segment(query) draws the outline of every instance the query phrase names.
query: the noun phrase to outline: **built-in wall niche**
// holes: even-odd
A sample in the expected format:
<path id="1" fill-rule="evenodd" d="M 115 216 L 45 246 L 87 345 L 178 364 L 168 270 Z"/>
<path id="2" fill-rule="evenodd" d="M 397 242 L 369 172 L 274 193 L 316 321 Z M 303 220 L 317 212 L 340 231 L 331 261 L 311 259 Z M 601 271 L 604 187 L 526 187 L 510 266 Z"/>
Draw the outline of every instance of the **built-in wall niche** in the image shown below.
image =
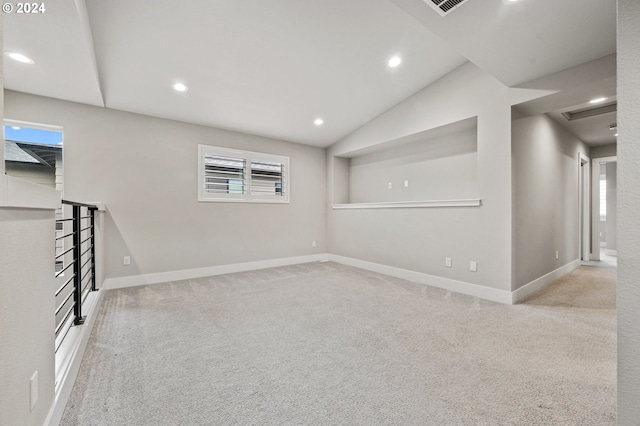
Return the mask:
<path id="1" fill-rule="evenodd" d="M 478 180 L 477 117 L 466 119 L 351 153 L 335 159 L 336 171 L 334 178 L 338 186 L 343 185 L 347 187 L 334 202 L 334 208 L 362 208 L 476 206 L 480 206 Z"/>

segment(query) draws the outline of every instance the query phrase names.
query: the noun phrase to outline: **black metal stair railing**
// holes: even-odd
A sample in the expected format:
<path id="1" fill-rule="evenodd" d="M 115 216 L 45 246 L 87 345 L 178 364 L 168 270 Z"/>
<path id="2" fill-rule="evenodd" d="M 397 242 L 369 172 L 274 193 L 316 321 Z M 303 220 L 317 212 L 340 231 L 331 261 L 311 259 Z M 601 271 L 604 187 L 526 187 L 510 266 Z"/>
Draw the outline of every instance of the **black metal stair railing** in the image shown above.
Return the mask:
<path id="1" fill-rule="evenodd" d="M 83 324 L 85 320 L 83 313 L 83 305 L 90 293 L 96 290 L 95 269 L 95 214 L 97 206 L 63 200 L 63 218 L 56 220 L 56 249 L 55 262 L 57 271 L 55 275 L 56 281 L 59 285 L 55 293 L 56 306 L 55 315 L 55 347 L 57 351 L 71 327 Z"/>

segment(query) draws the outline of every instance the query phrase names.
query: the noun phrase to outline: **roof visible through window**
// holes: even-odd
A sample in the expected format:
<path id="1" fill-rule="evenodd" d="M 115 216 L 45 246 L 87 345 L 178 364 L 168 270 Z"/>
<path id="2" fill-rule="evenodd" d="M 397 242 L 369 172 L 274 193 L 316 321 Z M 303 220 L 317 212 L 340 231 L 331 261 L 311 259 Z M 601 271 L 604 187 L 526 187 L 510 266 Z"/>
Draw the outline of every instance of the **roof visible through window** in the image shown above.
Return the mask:
<path id="1" fill-rule="evenodd" d="M 61 131 L 48 130 L 12 125 L 5 125 L 4 130 L 5 140 L 34 143 L 45 145 L 58 146 L 62 145 L 63 141 L 63 135 Z"/>

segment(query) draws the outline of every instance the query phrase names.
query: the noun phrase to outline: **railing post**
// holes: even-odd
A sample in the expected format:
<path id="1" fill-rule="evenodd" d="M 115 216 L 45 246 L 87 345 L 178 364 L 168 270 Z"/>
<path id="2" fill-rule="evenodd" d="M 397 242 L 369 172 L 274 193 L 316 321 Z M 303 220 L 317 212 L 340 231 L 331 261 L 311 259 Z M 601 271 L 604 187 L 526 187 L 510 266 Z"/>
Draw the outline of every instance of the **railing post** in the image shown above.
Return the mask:
<path id="1" fill-rule="evenodd" d="M 95 212 L 96 210 L 92 208 L 89 208 L 90 223 L 91 241 L 90 239 L 91 249 L 90 254 L 92 263 L 91 270 L 92 270 L 91 274 L 92 284 L 91 291 L 96 291 L 96 267 L 95 260 L 96 262 L 95 251 Z"/>
<path id="2" fill-rule="evenodd" d="M 74 316 L 75 314 L 74 324 L 79 325 L 84 323 L 85 319 L 82 315 L 82 300 L 81 273 L 80 255 L 81 251 L 81 207 L 74 205 L 73 208 L 73 240 L 74 276 L 73 282 L 74 284 Z"/>

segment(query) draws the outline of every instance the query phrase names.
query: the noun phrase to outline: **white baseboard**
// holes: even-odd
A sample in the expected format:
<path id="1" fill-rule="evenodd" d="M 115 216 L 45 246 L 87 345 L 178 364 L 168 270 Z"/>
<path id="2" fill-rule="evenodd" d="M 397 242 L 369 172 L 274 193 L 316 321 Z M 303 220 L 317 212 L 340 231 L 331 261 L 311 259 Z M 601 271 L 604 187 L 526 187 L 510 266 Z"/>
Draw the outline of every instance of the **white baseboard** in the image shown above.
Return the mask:
<path id="1" fill-rule="evenodd" d="M 418 283 L 484 299 L 505 304 L 512 304 L 512 296 L 511 292 L 447 278 L 389 266 L 356 259 L 332 254 L 328 254 L 328 260 L 343 264 L 360 268 L 388 275 Z"/>
<path id="2" fill-rule="evenodd" d="M 545 275 L 534 280 L 512 292 L 512 303 L 514 304 L 518 303 L 537 291 L 545 287 L 557 279 L 579 267 L 581 263 L 580 259 L 577 259 L 565 265 L 550 272 Z"/>
<path id="3" fill-rule="evenodd" d="M 54 403 L 44 424 L 48 426 L 58 426 L 61 420 L 79 371 L 82 359 L 97 316 L 98 311 L 101 305 L 104 291 L 97 291 L 89 294 L 83 306 L 83 314 L 87 316 L 84 325 L 71 327 L 56 354 L 56 372 L 55 376 L 56 382 Z"/>
<path id="4" fill-rule="evenodd" d="M 138 286 L 142 285 L 153 284 L 212 276 L 224 274 L 248 271 L 290 265 L 326 260 L 327 254 L 318 254 L 316 255 L 310 255 L 251 262 L 233 264 L 174 271 L 138 275 L 114 278 L 108 278 L 104 280 L 104 289 L 114 289 Z"/>
<path id="5" fill-rule="evenodd" d="M 606 255 L 611 256 L 616 256 L 617 258 L 617 250 L 613 250 L 605 249 L 604 251 Z"/>
<path id="6" fill-rule="evenodd" d="M 208 267 L 105 279 L 103 289 L 116 289 L 190 279 L 290 265 L 320 261 L 331 261 L 368 270 L 451 291 L 505 304 L 515 304 L 536 291 L 544 287 L 556 279 L 580 266 L 580 260 L 573 261 L 527 284 L 513 292 L 414 271 L 333 254 L 323 253 L 324 254 L 311 255 Z"/>

